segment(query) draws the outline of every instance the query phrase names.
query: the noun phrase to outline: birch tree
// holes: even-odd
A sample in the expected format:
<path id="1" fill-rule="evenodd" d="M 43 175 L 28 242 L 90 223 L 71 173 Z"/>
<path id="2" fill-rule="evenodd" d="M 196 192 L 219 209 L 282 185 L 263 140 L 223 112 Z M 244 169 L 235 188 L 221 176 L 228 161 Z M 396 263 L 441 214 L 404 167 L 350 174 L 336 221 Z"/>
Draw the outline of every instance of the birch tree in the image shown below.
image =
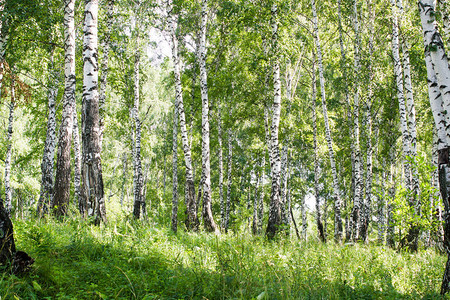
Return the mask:
<path id="1" fill-rule="evenodd" d="M 362 201 L 363 184 L 361 172 L 362 168 L 360 145 L 360 129 L 359 124 L 360 120 L 359 115 L 359 86 L 361 68 L 360 61 L 360 41 L 359 26 L 357 2 L 356 0 L 353 2 L 354 12 L 353 19 L 355 35 L 355 42 L 354 46 L 355 50 L 354 64 L 356 76 L 356 81 L 354 95 L 353 123 L 354 133 L 354 164 L 355 186 L 354 203 L 352 215 L 353 220 L 353 239 L 358 240 L 361 236 L 361 232 L 365 230 L 361 227 L 364 212 L 363 211 L 363 199 Z"/>
<path id="2" fill-rule="evenodd" d="M 313 60 L 312 77 L 312 117 L 313 133 L 314 155 L 314 192 L 316 203 L 315 202 L 316 216 L 316 223 L 319 237 L 322 242 L 325 242 L 326 240 L 324 233 L 324 228 L 322 223 L 320 205 L 319 180 L 319 171 L 318 148 L 317 122 L 316 103 L 317 96 L 316 89 L 316 79 L 315 56 Z"/>
<path id="3" fill-rule="evenodd" d="M 186 126 L 186 120 L 183 100 L 181 80 L 181 64 L 178 52 L 178 40 L 176 34 L 176 29 L 177 23 L 174 18 L 172 0 L 167 0 L 166 4 L 169 29 L 172 49 L 172 58 L 174 66 L 175 85 L 176 105 L 176 109 L 178 114 L 181 137 L 185 161 L 186 171 L 186 185 L 185 192 L 186 212 L 187 216 L 186 221 L 186 227 L 190 230 L 198 230 L 199 221 L 197 215 L 197 207 L 195 199 L 195 189 L 191 153 L 191 148 L 189 142 Z"/>
<path id="4" fill-rule="evenodd" d="M 143 184 L 143 180 L 141 156 L 141 121 L 139 117 L 140 95 L 140 76 L 139 72 L 140 64 L 140 56 L 141 56 L 139 32 L 138 31 L 137 36 L 135 53 L 134 74 L 134 103 L 131 114 L 132 114 L 134 121 L 135 128 L 134 129 L 134 150 L 133 154 L 134 166 L 134 173 L 133 177 L 134 187 L 134 197 L 133 214 L 136 219 L 139 219 L 141 210 L 145 204 L 144 205 Z M 138 15 L 135 17 L 137 18 L 136 22 L 138 25 L 139 19 Z M 139 31 L 139 27 L 140 26 L 136 25 L 136 30 Z"/>
<path id="5" fill-rule="evenodd" d="M 205 229 L 209 232 L 218 232 L 218 229 L 213 218 L 211 206 L 211 185 L 210 162 L 210 139 L 209 112 L 208 89 L 207 81 L 206 58 L 206 41 L 207 21 L 208 13 L 207 15 L 208 5 L 207 0 L 202 0 L 200 36 L 199 55 L 200 78 L 202 105 L 202 173 L 203 193 L 203 207 L 202 212 Z"/>
<path id="6" fill-rule="evenodd" d="M 13 132 L 14 112 L 15 107 L 16 103 L 15 86 L 15 75 L 13 71 L 11 73 L 11 89 L 10 102 L 8 106 L 9 110 L 8 124 L 7 135 L 7 148 L 5 162 L 5 175 L 4 179 L 5 185 L 5 208 L 7 213 L 10 214 L 12 207 L 12 191 L 10 183 L 11 171 L 12 149 L 12 136 Z"/>
<path id="7" fill-rule="evenodd" d="M 353 121 L 352 106 L 350 99 L 350 94 L 349 90 L 348 81 L 344 79 L 344 85 L 345 101 L 347 108 L 347 122 L 349 138 L 350 155 L 352 171 L 351 176 L 350 202 L 355 202 L 356 175 L 355 158 L 355 151 L 356 147 L 354 141 L 355 141 L 354 134 L 354 126 L 355 122 Z M 344 45 L 344 35 L 342 21 L 342 11 L 341 2 L 342 1 L 338 0 L 338 19 L 339 39 L 340 51 L 341 55 L 340 62 L 343 78 L 347 78 L 347 58 L 346 51 Z M 350 239 L 354 231 L 355 224 L 353 222 L 353 216 L 349 218 L 347 214 L 345 221 L 346 239 Z M 345 200 L 344 202 L 344 207 L 347 205 Z"/>
<path id="8" fill-rule="evenodd" d="M 98 225 L 101 221 L 106 222 L 106 211 L 104 195 L 104 188 L 102 174 L 100 140 L 99 107 L 98 80 L 98 64 L 97 60 L 98 54 L 98 0 L 86 0 L 84 14 L 84 27 L 83 56 L 84 63 L 83 68 L 83 99 L 82 122 L 82 140 L 83 144 L 82 149 L 82 177 L 83 185 L 82 192 L 84 201 L 87 205 L 87 215 L 94 218 L 94 222 Z"/>
<path id="9" fill-rule="evenodd" d="M 372 2 L 372 0 L 368 0 L 367 4 L 369 16 L 369 40 L 368 45 L 369 55 L 368 59 L 369 63 L 368 69 L 369 75 L 368 93 L 366 103 L 366 119 L 367 135 L 366 158 L 366 186 L 365 184 L 366 196 L 365 211 L 363 223 L 363 230 L 361 233 L 362 239 L 367 241 L 369 224 L 371 217 L 372 193 L 373 173 L 373 141 L 372 143 L 373 125 L 372 108 L 374 101 L 374 81 L 375 77 L 373 64 L 374 48 L 374 35 L 375 31 L 374 27 L 375 19 L 375 14 Z"/>
<path id="10" fill-rule="evenodd" d="M 279 229 L 282 221 L 281 211 L 280 184 L 281 160 L 279 150 L 279 142 L 278 135 L 281 110 L 281 91 L 280 68 L 278 54 L 278 9 L 277 4 L 273 4 L 271 8 L 272 26 L 273 59 L 273 71 L 274 93 L 274 97 L 272 109 L 273 116 L 272 117 L 271 127 L 270 146 L 272 154 L 271 170 L 272 180 L 272 186 L 270 202 L 268 225 L 267 224 L 266 234 L 269 239 L 274 238 Z"/>
<path id="11" fill-rule="evenodd" d="M 58 89 L 58 75 L 55 71 L 53 57 L 54 49 L 52 49 L 50 55 L 50 60 L 48 66 L 49 73 L 48 86 L 48 116 L 46 138 L 41 166 L 42 177 L 41 180 L 41 188 L 40 197 L 38 203 L 38 208 L 37 210 L 39 215 L 47 214 L 52 201 L 53 193 L 53 181 L 54 159 L 56 144 L 56 100 Z"/>
<path id="12" fill-rule="evenodd" d="M 228 145 L 227 166 L 227 195 L 225 213 L 225 220 L 224 224 L 225 232 L 227 232 L 229 225 L 230 214 L 231 202 L 231 198 L 232 178 L 232 174 L 233 152 L 233 144 L 232 146 L 233 139 L 233 135 L 231 129 L 229 128 L 227 132 L 228 134 Z"/>
<path id="13" fill-rule="evenodd" d="M 261 170 L 259 182 L 260 184 L 260 193 L 258 201 L 258 206 L 257 210 L 258 220 L 257 228 L 258 234 L 262 233 L 263 226 L 264 210 L 264 188 L 265 168 L 265 153 L 263 152 L 261 164 Z"/>
<path id="14" fill-rule="evenodd" d="M 223 190 L 223 171 L 224 173 L 223 164 L 223 137 L 222 126 L 221 105 L 219 101 L 217 114 L 218 116 L 218 141 L 219 147 L 218 152 L 219 176 L 219 199 L 220 207 L 221 223 L 221 228 L 224 229 L 225 211 L 224 193 Z"/>
<path id="15" fill-rule="evenodd" d="M 74 18 L 75 0 L 64 0 L 64 40 L 65 62 L 65 85 L 63 101 L 63 107 L 62 118 L 59 132 L 57 156 L 55 182 L 52 209 L 56 216 L 64 216 L 67 212 L 70 196 L 70 177 L 71 179 L 70 150 L 73 127 L 73 119 L 75 104 L 75 23 Z"/>
<path id="16" fill-rule="evenodd" d="M 414 153 L 411 149 L 413 136 L 415 136 L 415 126 L 407 124 L 411 122 L 409 119 L 407 108 L 405 97 L 405 86 L 410 90 L 406 92 L 408 94 L 410 106 L 413 106 L 412 91 L 409 67 L 408 53 L 404 51 L 404 61 L 408 62 L 406 73 L 404 74 L 403 67 L 400 57 L 400 24 L 402 9 L 403 11 L 401 1 L 395 0 L 391 0 L 391 3 L 393 11 L 393 27 L 392 50 L 394 62 L 394 71 L 396 79 L 397 93 L 397 97 L 399 105 L 400 121 L 402 136 L 403 152 L 404 160 L 403 164 L 406 190 L 413 193 L 412 199 L 417 198 L 414 194 L 412 178 L 412 167 L 408 160 L 408 157 L 415 157 Z M 417 247 L 419 231 L 417 225 L 412 224 L 406 237 L 402 240 L 401 245 L 406 246 L 412 251 L 416 251 Z M 415 200 L 409 199 L 409 205 L 414 207 Z M 402 76 L 405 75 L 405 82 Z"/>
<path id="17" fill-rule="evenodd" d="M 172 166 L 173 174 L 172 178 L 173 182 L 172 205 L 172 210 L 171 227 L 172 231 L 176 233 L 178 225 L 178 151 L 178 117 L 176 107 L 174 104 L 173 137 L 172 144 L 173 162 L 172 160 L 173 168 Z"/>
<path id="18" fill-rule="evenodd" d="M 83 205 L 81 191 L 81 166 L 82 162 L 81 149 L 80 138 L 78 116 L 77 111 L 75 106 L 75 110 L 73 116 L 73 138 L 74 160 L 74 181 L 75 203 L 81 214 L 83 211 Z"/>
<path id="19" fill-rule="evenodd" d="M 429 88 L 429 98 L 434 119 L 438 134 L 438 154 L 439 184 L 444 206 L 444 248 L 448 257 L 441 287 L 441 294 L 447 293 L 450 289 L 450 217 L 449 190 L 450 184 L 449 133 L 448 110 L 450 103 L 449 99 L 450 95 L 450 72 L 448 60 L 435 18 L 435 3 L 431 0 L 420 0 L 418 3 L 423 32 L 423 37 L 425 49 L 425 61 L 427 69 Z M 439 86 L 439 90 L 435 89 Z"/>
<path id="20" fill-rule="evenodd" d="M 106 90 L 108 73 L 109 59 L 110 46 L 111 32 L 114 10 L 114 0 L 106 0 L 106 31 L 102 40 L 101 45 L 103 52 L 101 63 L 101 73 L 99 85 L 99 101 L 100 117 L 99 121 L 100 127 L 100 149 L 102 149 L 102 145 L 104 126 L 104 115 L 106 99 Z"/>
<path id="21" fill-rule="evenodd" d="M 328 149 L 331 168 L 333 180 L 333 192 L 335 215 L 335 241 L 341 241 L 342 237 L 341 201 L 340 194 L 335 159 L 335 154 L 333 148 L 333 143 L 331 135 L 331 131 L 328 118 L 328 113 L 326 104 L 325 81 L 323 68 L 322 55 L 319 33 L 318 28 L 318 21 L 315 3 L 315 0 L 311 0 L 313 15 L 314 36 L 316 45 L 318 63 L 319 73 L 319 80 L 321 89 L 322 103 L 325 127 L 325 131 Z"/>

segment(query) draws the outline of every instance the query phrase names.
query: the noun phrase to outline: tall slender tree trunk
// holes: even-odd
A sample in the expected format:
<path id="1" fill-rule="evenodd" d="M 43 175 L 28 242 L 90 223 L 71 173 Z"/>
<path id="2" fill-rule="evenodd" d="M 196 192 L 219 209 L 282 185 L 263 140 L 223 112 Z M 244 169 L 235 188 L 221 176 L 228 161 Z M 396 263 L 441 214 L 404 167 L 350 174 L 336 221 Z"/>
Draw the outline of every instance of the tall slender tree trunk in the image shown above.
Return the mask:
<path id="1" fill-rule="evenodd" d="M 81 213 L 83 213 L 83 204 L 81 190 L 81 168 L 82 160 L 81 149 L 80 138 L 78 117 L 76 105 L 75 106 L 73 117 L 73 137 L 74 159 L 74 183 L 75 199 L 75 203 Z"/>
<path id="2" fill-rule="evenodd" d="M 417 136 L 416 129 L 415 108 L 413 96 L 413 89 L 411 79 L 411 69 L 409 57 L 409 45 L 404 36 L 402 45 L 403 51 L 403 68 L 406 99 L 406 104 L 407 122 L 410 139 L 410 157 L 411 161 L 410 166 L 410 186 L 412 195 L 410 196 L 409 205 L 413 207 L 414 215 L 418 217 L 421 209 L 420 196 L 419 176 L 416 162 L 417 152 Z M 416 224 L 413 224 L 412 228 L 410 228 L 407 237 L 408 247 L 412 250 L 417 250 L 420 231 L 420 227 Z"/>
<path id="3" fill-rule="evenodd" d="M 114 0 L 106 0 L 106 8 L 107 12 L 106 19 L 106 28 L 103 39 L 101 45 L 103 52 L 101 63 L 101 72 L 99 86 L 99 112 L 100 116 L 99 118 L 100 134 L 99 132 L 100 140 L 100 150 L 102 149 L 102 145 L 104 128 L 104 120 L 106 97 L 106 91 L 108 71 L 109 59 L 111 31 L 113 21 L 114 7 Z"/>
<path id="4" fill-rule="evenodd" d="M 112 178 L 109 183 L 109 187 L 108 200 L 109 202 L 112 196 L 112 190 L 113 180 L 114 180 L 117 168 L 119 166 L 120 162 L 120 154 L 118 154 L 116 162 L 114 165 L 113 171 L 112 174 Z"/>
<path id="5" fill-rule="evenodd" d="M 388 171 L 389 169 L 389 189 L 388 196 L 386 199 L 387 216 L 387 220 L 386 224 L 387 228 L 386 242 L 387 246 L 391 248 L 395 248 L 395 227 L 393 215 L 393 202 L 395 197 L 396 191 L 395 180 L 396 176 L 395 171 L 395 150 L 391 149 L 390 153 L 389 164 Z"/>
<path id="6" fill-rule="evenodd" d="M 11 169 L 12 151 L 12 136 L 13 132 L 14 112 L 16 99 L 15 98 L 15 75 L 13 71 L 11 73 L 11 98 L 9 106 L 8 104 L 9 110 L 8 126 L 7 135 L 7 149 L 5 161 L 5 208 L 7 213 L 10 214 L 12 209 L 12 190 L 10 184 Z"/>
<path id="7" fill-rule="evenodd" d="M 369 68 L 368 98 L 366 102 L 367 139 L 366 166 L 366 187 L 365 185 L 366 192 L 365 213 L 363 223 L 363 230 L 361 234 L 364 241 L 367 241 L 368 235 L 368 231 L 371 218 L 372 194 L 373 172 L 373 153 L 372 138 L 373 130 L 372 111 L 372 107 L 374 100 L 373 86 L 374 80 L 373 64 L 374 42 L 374 33 L 375 13 L 372 4 L 372 0 L 368 0 L 369 20 Z"/>
<path id="8" fill-rule="evenodd" d="M 253 235 L 257 235 L 258 233 L 258 199 L 259 185 L 260 181 L 259 172 L 255 172 L 255 181 L 256 179 L 255 186 L 255 191 L 253 199 L 253 205 L 252 224 L 252 231 Z"/>
<path id="9" fill-rule="evenodd" d="M 278 9 L 276 4 L 274 4 L 271 9 L 272 21 L 272 40 L 274 52 L 273 54 L 274 63 L 273 70 L 274 92 L 274 98 L 272 110 L 273 115 L 272 119 L 271 130 L 270 146 L 272 154 L 271 170 L 272 180 L 272 187 L 270 204 L 268 226 L 267 224 L 266 234 L 269 239 L 273 239 L 278 231 L 282 221 L 280 191 L 280 179 L 281 165 L 279 149 L 279 142 L 278 135 L 281 110 L 281 91 L 280 68 L 278 54 Z"/>
<path id="10" fill-rule="evenodd" d="M 4 14 L 4 11 L 6 0 L 0 0 L 0 15 L 1 13 L 0 22 L 0 97 L 1 95 L 1 89 L 3 82 L 3 78 L 5 70 L 5 60 L 6 48 L 9 37 L 8 30 L 7 21 L 6 23 L 7 18 L 7 14 Z"/>
<path id="11" fill-rule="evenodd" d="M 344 79 L 344 87 L 345 97 L 347 108 L 347 123 L 349 140 L 350 156 L 352 170 L 351 177 L 351 186 L 349 194 L 350 194 L 350 202 L 354 204 L 355 196 L 356 179 L 355 164 L 355 156 L 354 133 L 354 124 L 352 110 L 352 104 L 350 100 L 348 82 Z M 347 62 L 346 52 L 344 46 L 344 38 L 342 22 L 342 15 L 341 2 L 342 1 L 338 0 L 338 18 L 339 40 L 341 56 L 340 63 L 342 71 L 343 78 L 347 78 Z M 350 240 L 354 234 L 354 230 L 355 225 L 353 222 L 353 217 L 348 218 L 350 214 L 347 214 L 345 220 L 345 230 L 346 240 Z M 344 199 L 344 209 L 346 208 L 348 199 Z"/>
<path id="12" fill-rule="evenodd" d="M 212 213 L 211 185 L 210 162 L 210 140 L 209 111 L 208 88 L 207 81 L 206 58 L 206 42 L 207 20 L 207 13 L 208 7 L 207 0 L 202 0 L 200 38 L 199 57 L 200 75 L 202 106 L 202 167 L 203 199 L 203 203 L 202 214 L 206 231 L 211 232 L 217 232 L 219 231 L 214 220 Z"/>
<path id="13" fill-rule="evenodd" d="M 306 205 L 305 197 L 303 197 L 301 204 L 301 208 L 302 226 L 302 239 L 306 241 L 307 237 L 307 226 L 308 226 L 307 222 Z"/>
<path id="14" fill-rule="evenodd" d="M 425 53 L 425 59 L 429 83 L 429 88 L 430 102 L 435 122 L 438 132 L 438 152 L 439 182 L 440 190 L 444 205 L 444 248 L 447 253 L 448 259 L 444 273 L 441 289 L 441 294 L 447 293 L 450 289 L 450 203 L 449 199 L 450 193 L 450 165 L 449 156 L 450 146 L 449 131 L 448 113 L 450 105 L 450 72 L 448 60 L 435 18 L 435 2 L 432 0 L 420 0 L 418 3 L 424 37 Z M 440 94 L 430 86 L 430 80 L 436 77 Z"/>
<path id="15" fill-rule="evenodd" d="M 176 35 L 176 22 L 174 21 L 172 0 L 167 0 L 167 6 L 168 20 L 172 44 L 172 57 L 174 65 L 176 100 L 177 111 L 179 119 L 181 138 L 184 154 L 186 170 L 186 189 L 185 193 L 187 217 L 186 220 L 186 226 L 188 230 L 198 230 L 199 223 L 197 215 L 197 207 L 195 199 L 195 189 L 193 171 L 192 167 L 191 148 L 189 142 L 186 126 L 186 120 L 182 95 L 181 76 L 181 65 L 178 50 L 178 41 Z"/>
<path id="16" fill-rule="evenodd" d="M 436 191 L 430 194 L 430 202 L 431 212 L 430 219 L 434 222 L 438 223 L 437 229 L 430 233 L 430 244 L 436 246 L 436 248 L 443 252 L 443 236 L 444 238 L 442 223 L 442 211 L 440 203 L 441 203 L 441 196 L 439 190 L 439 180 L 438 157 L 438 138 L 437 131 L 435 128 L 433 136 L 432 159 L 432 163 L 435 168 L 432 174 L 431 179 L 431 187 Z"/>
<path id="17" fill-rule="evenodd" d="M 324 230 L 321 218 L 320 204 L 319 181 L 319 171 L 318 148 L 317 124 L 316 101 L 317 97 L 316 88 L 316 78 L 315 57 L 313 61 L 312 76 L 312 102 L 313 132 L 314 154 L 314 194 L 316 201 L 315 205 L 316 213 L 316 221 L 319 239 L 323 242 L 327 242 L 324 234 Z"/>
<path id="18" fill-rule="evenodd" d="M 270 136 L 269 123 L 268 108 L 265 107 L 264 110 L 264 116 L 265 134 L 265 140 L 267 147 L 266 147 L 269 159 L 269 166 L 270 168 L 273 160 L 272 155 L 272 150 L 270 146 Z M 268 176 L 271 177 L 271 171 L 269 167 L 269 169 Z"/>
<path id="19" fill-rule="evenodd" d="M 53 181 L 54 159 L 56 144 L 56 100 L 58 89 L 59 80 L 58 75 L 55 71 L 53 59 L 54 49 L 52 49 L 48 66 L 49 75 L 48 82 L 48 115 L 46 139 L 44 147 L 43 157 L 41 165 L 41 170 L 42 174 L 41 181 L 41 188 L 37 211 L 40 216 L 47 214 L 50 206 L 53 201 Z"/>
<path id="20" fill-rule="evenodd" d="M 318 27 L 318 21 L 316 9 L 315 4 L 315 0 L 311 0 L 312 7 L 313 11 L 313 15 L 314 33 L 317 51 L 317 55 L 319 68 L 319 79 L 321 88 L 322 102 L 325 126 L 325 130 L 330 162 L 333 179 L 333 192 L 335 215 L 335 240 L 340 242 L 342 238 L 342 230 L 341 207 L 341 200 L 340 196 L 339 185 L 335 161 L 335 154 L 333 148 L 332 141 L 331 132 L 328 119 L 328 114 L 326 104 L 325 83 L 322 59 L 322 57 Z"/>
<path id="21" fill-rule="evenodd" d="M 442 17 L 443 41 L 448 50 L 449 48 L 450 50 L 450 25 L 449 6 L 447 0 L 439 0 L 441 1 L 436 1 L 436 3 L 439 7 L 439 13 L 440 13 Z M 436 10 L 438 9 L 437 7 Z"/>
<path id="22" fill-rule="evenodd" d="M 264 208 L 264 188 L 265 168 L 265 153 L 263 152 L 261 164 L 261 172 L 259 181 L 260 183 L 260 194 L 259 196 L 257 212 L 258 216 L 258 221 L 257 228 L 258 234 L 261 234 L 263 229 Z"/>
<path id="23" fill-rule="evenodd" d="M 106 222 L 106 211 L 104 195 L 104 188 L 102 174 L 100 140 L 99 110 L 98 77 L 98 65 L 97 61 L 98 53 L 97 49 L 98 39 L 98 33 L 97 29 L 98 19 L 98 0 L 85 0 L 85 7 L 84 33 L 83 52 L 83 58 L 84 62 L 83 71 L 83 105 L 82 124 L 83 160 L 82 164 L 83 196 L 87 205 L 87 210 L 88 216 L 94 217 L 95 223 Z"/>
<path id="24" fill-rule="evenodd" d="M 288 173 L 288 148 L 286 144 L 284 144 L 282 148 L 281 155 L 281 161 L 280 184 L 280 196 L 281 210 L 282 224 L 286 226 L 287 224 L 289 214 L 289 210 L 287 210 L 287 195 Z"/>
<path id="25" fill-rule="evenodd" d="M 394 62 L 394 72 L 396 77 L 397 89 L 397 95 L 399 106 L 400 120 L 403 144 L 403 162 L 405 182 L 405 187 L 407 191 L 412 192 L 411 169 L 411 165 L 407 158 L 412 155 L 411 146 L 411 133 L 408 124 L 408 118 L 404 91 L 403 70 L 400 58 L 399 42 L 400 28 L 400 20 L 402 7 L 398 0 L 391 0 L 393 11 L 393 29 L 392 50 Z M 418 233 L 418 229 L 417 225 L 413 224 L 406 237 L 403 238 L 401 242 L 401 247 L 407 246 L 412 251 L 417 251 Z M 412 206 L 412 202 L 409 198 L 409 205 Z"/>
<path id="26" fill-rule="evenodd" d="M 123 168 L 122 175 L 122 183 L 120 201 L 120 207 L 123 208 L 125 193 L 125 187 L 126 181 L 127 175 L 126 177 L 127 169 L 127 157 L 126 153 L 123 153 L 122 164 Z"/>
<path id="27" fill-rule="evenodd" d="M 357 0 L 354 0 L 354 17 L 353 17 L 355 36 L 355 43 L 354 47 L 355 49 L 354 68 L 355 66 L 356 79 L 354 95 L 353 123 L 354 141 L 354 163 L 355 187 L 354 204 L 352 214 L 352 222 L 354 226 L 352 230 L 353 236 L 353 240 L 366 239 L 364 235 L 365 231 L 363 227 L 364 213 L 364 205 L 362 197 L 363 189 L 363 183 L 361 171 L 362 169 L 361 153 L 360 148 L 360 137 L 359 114 L 360 107 L 359 106 L 359 93 L 361 65 L 360 64 L 360 45 L 358 11 L 357 4 Z"/>
<path id="28" fill-rule="evenodd" d="M 172 206 L 171 228 L 174 233 L 177 233 L 178 221 L 178 154 L 177 150 L 178 146 L 178 116 L 176 108 L 176 105 L 174 105 L 173 135 L 172 146 L 173 158 L 172 162 L 173 164 L 172 168 L 173 174 L 172 178 L 173 180 Z"/>
<path id="29" fill-rule="evenodd" d="M 379 190 L 379 194 L 377 204 L 378 220 L 378 242 L 381 246 L 382 245 L 384 244 L 385 236 L 385 230 L 386 226 L 385 217 L 386 213 L 385 208 L 386 190 L 387 189 L 380 188 Z M 388 172 L 384 171 L 383 171 L 381 175 L 378 176 L 378 184 L 381 188 L 382 186 L 382 182 L 387 182 L 386 173 Z M 379 180 L 381 176 L 382 180 Z M 386 165 L 385 167 L 384 165 L 385 169 L 386 171 Z"/>
<path id="30" fill-rule="evenodd" d="M 232 148 L 233 135 L 230 128 L 229 130 L 228 128 L 228 148 L 227 167 L 228 165 L 227 174 L 227 197 L 226 201 L 225 222 L 225 232 L 227 232 L 229 227 L 230 212 L 231 204 L 231 199 L 232 177 L 232 157 L 233 153 Z"/>
<path id="31" fill-rule="evenodd" d="M 224 229 L 225 219 L 225 205 L 223 189 L 223 171 L 224 173 L 223 166 L 223 138 L 222 127 L 221 106 L 219 102 L 218 107 L 218 134 L 219 152 L 218 156 L 219 164 L 219 200 L 220 204 L 221 222 L 221 228 Z"/>
<path id="32" fill-rule="evenodd" d="M 66 215 L 70 198 L 70 181 L 71 177 L 70 150 L 73 128 L 73 117 L 75 106 L 75 25 L 74 20 L 75 0 L 64 0 L 64 32 L 65 64 L 65 84 L 62 119 L 59 132 L 55 180 L 54 193 L 52 207 L 53 213 L 57 216 L 62 216 Z M 84 204 L 81 212 L 83 216 L 86 212 Z"/>
<path id="33" fill-rule="evenodd" d="M 142 172 L 141 151 L 141 122 L 139 117 L 140 93 L 140 74 L 139 76 L 140 61 L 139 36 L 137 42 L 137 47 L 135 53 L 134 76 L 134 105 L 132 109 L 132 113 L 134 121 L 135 126 L 134 139 L 134 177 L 133 175 L 134 183 L 134 197 L 133 214 L 136 219 L 139 219 L 140 217 L 141 210 L 144 204 L 143 193 L 143 176 Z"/>

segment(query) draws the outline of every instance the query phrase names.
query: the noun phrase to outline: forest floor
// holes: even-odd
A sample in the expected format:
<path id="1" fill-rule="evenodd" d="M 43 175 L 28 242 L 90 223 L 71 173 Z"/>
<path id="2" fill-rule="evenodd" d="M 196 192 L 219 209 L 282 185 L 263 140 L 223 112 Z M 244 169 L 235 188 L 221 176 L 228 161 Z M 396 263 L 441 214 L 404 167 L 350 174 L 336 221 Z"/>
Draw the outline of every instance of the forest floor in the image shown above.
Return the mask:
<path id="1" fill-rule="evenodd" d="M 34 258 L 35 262 L 30 273 L 22 276 L 0 275 L 0 299 L 236 299 L 439 299 L 439 289 L 446 258 L 431 249 L 422 250 L 415 254 L 401 253 L 375 245 L 336 245 L 332 242 L 322 244 L 316 241 L 300 242 L 294 237 L 269 243 L 263 237 L 253 237 L 249 232 L 216 236 L 212 234 L 200 233 L 196 234 L 181 232 L 175 235 L 168 229 L 156 228 L 146 224 L 123 221 L 105 226 L 92 226 L 73 218 L 63 222 L 33 220 L 23 221 L 14 219 L 17 248 L 26 252 Z"/>

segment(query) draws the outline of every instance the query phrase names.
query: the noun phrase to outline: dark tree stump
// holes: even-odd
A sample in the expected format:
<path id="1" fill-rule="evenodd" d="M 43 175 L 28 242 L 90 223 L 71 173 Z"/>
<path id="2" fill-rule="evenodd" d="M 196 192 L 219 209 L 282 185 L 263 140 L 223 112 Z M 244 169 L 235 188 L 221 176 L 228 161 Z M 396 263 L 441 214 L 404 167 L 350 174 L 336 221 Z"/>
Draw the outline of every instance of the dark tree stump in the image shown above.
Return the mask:
<path id="1" fill-rule="evenodd" d="M 8 270 L 14 274 L 21 274 L 29 271 L 30 267 L 35 261 L 26 253 L 22 251 L 16 251 L 14 238 L 13 233 L 13 225 L 9 216 L 9 215 L 3 205 L 3 203 L 0 198 L 0 267 L 4 270 Z"/>
<path id="2" fill-rule="evenodd" d="M 0 198 L 0 265 L 5 265 L 12 261 L 16 252 L 15 244 L 14 240 L 13 231 L 13 226 L 8 214 Z"/>

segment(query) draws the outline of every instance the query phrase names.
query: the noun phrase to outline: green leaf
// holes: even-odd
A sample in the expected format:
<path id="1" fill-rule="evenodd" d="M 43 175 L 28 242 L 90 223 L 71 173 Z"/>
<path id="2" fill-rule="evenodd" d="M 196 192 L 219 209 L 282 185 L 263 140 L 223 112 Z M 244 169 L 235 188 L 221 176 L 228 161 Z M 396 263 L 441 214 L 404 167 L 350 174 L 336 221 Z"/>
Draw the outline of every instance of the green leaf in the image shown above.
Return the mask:
<path id="1" fill-rule="evenodd" d="M 32 281 L 32 283 L 33 287 L 36 291 L 41 292 L 42 290 L 41 286 L 35 281 Z"/>
<path id="2" fill-rule="evenodd" d="M 258 295 L 256 299 L 258 300 L 267 299 L 267 293 L 264 291 Z"/>

